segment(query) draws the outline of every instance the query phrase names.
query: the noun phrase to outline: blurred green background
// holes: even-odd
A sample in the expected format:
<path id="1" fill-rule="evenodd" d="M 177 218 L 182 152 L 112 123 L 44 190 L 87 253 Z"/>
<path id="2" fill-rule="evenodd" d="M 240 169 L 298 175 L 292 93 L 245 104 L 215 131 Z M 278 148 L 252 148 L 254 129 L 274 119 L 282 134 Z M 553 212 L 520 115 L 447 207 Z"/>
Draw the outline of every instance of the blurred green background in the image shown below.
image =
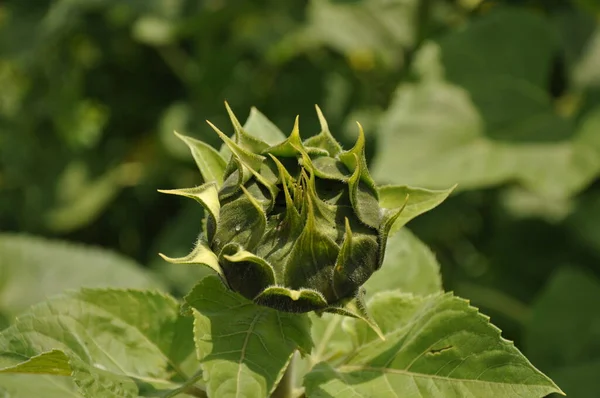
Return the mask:
<path id="1" fill-rule="evenodd" d="M 201 206 L 156 193 L 156 189 L 191 186 L 201 181 L 188 149 L 172 133 L 173 129 L 218 146 L 218 138 L 203 121 L 207 119 L 226 130 L 230 127 L 222 101 L 227 100 L 242 121 L 253 105 L 287 133 L 300 113 L 304 138 L 320 131 L 313 104 L 320 105 L 336 138 L 349 148 L 357 134 L 354 121 L 359 120 L 368 134 L 370 163 L 377 182 L 443 188 L 459 184 L 453 196 L 442 206 L 410 223 L 409 228 L 432 249 L 440 262 L 444 285 L 482 309 L 526 355 L 572 397 L 600 397 L 600 80 L 600 2 L 593 0 L 482 1 L 476 0 L 232 1 L 218 0 L 6 0 L 0 3 L 0 231 L 0 311 L 9 315 L 38 280 L 74 278 L 72 271 L 52 271 L 70 261 L 84 261 L 62 256 L 46 257 L 35 274 L 21 275 L 7 264 L 17 256 L 24 262 L 47 241 L 11 234 L 23 233 L 110 248 L 148 267 L 162 282 L 139 281 L 140 286 L 158 284 L 180 294 L 193 282 L 188 269 L 165 266 L 156 253 L 161 251 L 173 256 L 186 254 L 200 228 Z M 68 286 L 95 279 L 97 272 L 110 273 L 103 263 Z"/>

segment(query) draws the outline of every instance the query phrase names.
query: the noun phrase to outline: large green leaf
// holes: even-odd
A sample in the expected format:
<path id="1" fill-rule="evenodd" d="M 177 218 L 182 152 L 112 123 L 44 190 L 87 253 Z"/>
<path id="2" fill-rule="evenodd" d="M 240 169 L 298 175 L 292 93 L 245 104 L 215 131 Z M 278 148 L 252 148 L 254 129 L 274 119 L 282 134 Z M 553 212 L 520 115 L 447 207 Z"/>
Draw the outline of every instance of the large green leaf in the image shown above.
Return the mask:
<path id="1" fill-rule="evenodd" d="M 177 388 L 180 382 L 184 382 L 190 377 L 183 368 L 186 359 L 193 354 L 192 320 L 179 315 L 179 304 L 173 298 L 159 293 L 130 290 L 102 289 L 83 289 L 36 305 L 17 319 L 15 323 L 0 334 L 0 373 L 25 373 L 59 375 L 71 375 L 80 392 L 87 397 L 134 397 Z M 11 389 L 11 379 L 3 376 L 0 380 L 0 388 Z M 7 381 L 7 387 L 3 386 L 2 381 Z"/>
<path id="2" fill-rule="evenodd" d="M 441 294 L 424 297 L 392 292 L 384 292 L 374 297 L 369 306 L 370 312 L 385 334 L 385 342 L 379 339 L 360 322 L 349 320 L 356 348 L 341 365 L 336 366 L 323 362 L 316 366 L 306 377 L 305 386 L 308 397 L 419 397 L 513 397 L 517 396 L 542 397 L 550 393 L 560 391 L 554 383 L 531 365 L 512 343 L 502 338 L 498 329 L 490 324 L 488 318 L 481 315 L 464 300 L 449 294 Z"/>
<path id="3" fill-rule="evenodd" d="M 216 276 L 208 276 L 200 281 L 185 300 L 194 310 L 194 330 L 197 353 L 207 380 L 207 393 L 213 397 L 236 397 L 240 396 L 262 398 L 269 395 L 277 385 L 294 353 L 297 349 L 305 353 L 311 352 L 312 344 L 310 333 L 310 323 L 306 315 L 281 312 L 265 307 L 259 306 L 226 288 L 222 281 Z"/>
<path id="4" fill-rule="evenodd" d="M 370 69 L 377 63 L 390 67 L 402 65 L 404 60 L 401 49 L 410 47 L 414 42 L 416 34 L 415 24 L 418 2 L 413 0 L 405 1 L 390 1 L 386 2 L 371 0 L 348 3 L 343 3 L 326 0 L 312 0 L 309 10 L 309 22 L 298 37 L 297 49 L 314 46 L 326 45 L 348 56 L 353 66 L 359 69 Z"/>
<path id="5" fill-rule="evenodd" d="M 139 288 L 156 287 L 160 284 L 155 281 L 135 262 L 110 251 L 61 241 L 53 241 L 26 235 L 0 234 L 0 312 L 14 314 L 50 296 L 68 289 L 83 287 L 122 287 Z"/>
<path id="6" fill-rule="evenodd" d="M 404 292 L 424 295 L 441 292 L 442 288 L 441 277 L 439 271 L 439 265 L 434 255 L 428 247 L 424 244 L 407 229 L 404 228 L 389 237 L 383 264 L 381 269 L 374 273 L 364 286 L 368 293 L 372 294 L 380 291 L 398 289 Z"/>
<path id="7" fill-rule="evenodd" d="M 507 8 L 498 10 L 472 22 L 465 28 L 444 36 L 438 41 L 442 64 L 447 81 L 467 89 L 485 124 L 485 136 L 495 140 L 512 142 L 535 141 L 543 142 L 567 138 L 571 134 L 568 123 L 555 114 L 547 88 L 553 58 L 558 50 L 557 36 L 548 20 L 536 13 L 516 8 Z"/>
<path id="8" fill-rule="evenodd" d="M 526 329 L 526 337 L 525 346 L 528 357 L 537 364 L 560 384 L 568 395 L 579 398 L 596 397 L 600 395 L 600 381 L 597 376 L 600 372 L 600 317 L 597 305 L 600 301 L 600 281 L 582 271 L 572 268 L 562 268 L 554 275 L 547 286 L 533 304 L 531 318 Z"/>
<path id="9" fill-rule="evenodd" d="M 7 398 L 29 398 L 33 397 L 56 398 L 84 398 L 77 390 L 77 386 L 71 378 L 62 376 L 15 374 L 0 374 L 0 396 Z"/>
<path id="10" fill-rule="evenodd" d="M 589 114 L 579 126 L 556 113 L 547 89 L 552 57 L 558 50 L 555 35 L 545 20 L 533 13 L 508 9 L 491 13 L 460 30 L 445 36 L 436 43 L 427 43 L 416 57 L 415 72 L 422 77 L 418 82 L 400 85 L 380 125 L 379 151 L 374 161 L 373 174 L 379 181 L 442 188 L 458 182 L 458 189 L 472 189 L 516 180 L 532 191 L 551 197 L 565 197 L 577 192 L 591 182 L 600 171 L 600 135 L 594 133 L 600 126 L 600 115 L 598 111 Z"/>
<path id="11" fill-rule="evenodd" d="M 450 84 L 438 81 L 428 81 L 417 84 L 405 84 L 400 86 L 383 122 L 381 130 L 380 149 L 374 163 L 374 175 L 380 181 L 397 182 L 441 188 L 457 183 L 460 190 L 471 189 L 516 180 L 529 189 L 551 197 L 563 197 L 574 193 L 585 187 L 600 172 L 600 135 L 594 133 L 600 128 L 600 110 L 589 115 L 583 122 L 576 136 L 571 141 L 524 143 L 511 143 L 492 140 L 484 135 L 483 121 L 464 90 Z"/>
<path id="12" fill-rule="evenodd" d="M 594 32 L 589 39 L 584 48 L 574 67 L 573 76 L 575 83 L 582 87 L 591 88 L 600 88 L 600 71 L 597 64 L 600 62 L 600 26 L 597 26 Z"/>

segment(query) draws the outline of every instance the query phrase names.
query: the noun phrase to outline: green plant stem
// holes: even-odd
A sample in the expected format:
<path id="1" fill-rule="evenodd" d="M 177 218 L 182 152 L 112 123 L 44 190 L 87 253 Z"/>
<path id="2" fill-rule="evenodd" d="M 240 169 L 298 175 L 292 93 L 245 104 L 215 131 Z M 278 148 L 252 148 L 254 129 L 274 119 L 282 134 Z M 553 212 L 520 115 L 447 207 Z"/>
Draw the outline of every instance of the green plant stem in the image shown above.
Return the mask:
<path id="1" fill-rule="evenodd" d="M 165 395 L 160 398 L 169 398 L 174 397 L 181 393 L 185 393 L 194 397 L 207 398 L 208 396 L 206 392 L 198 387 L 194 385 L 197 381 L 201 379 L 203 374 L 202 370 L 198 370 L 191 378 L 184 382 L 181 386 L 176 389 L 172 390 Z"/>
<path id="2" fill-rule="evenodd" d="M 294 390 L 294 359 L 295 355 L 293 355 L 288 366 L 277 387 L 271 396 L 271 398 L 292 398 Z"/>

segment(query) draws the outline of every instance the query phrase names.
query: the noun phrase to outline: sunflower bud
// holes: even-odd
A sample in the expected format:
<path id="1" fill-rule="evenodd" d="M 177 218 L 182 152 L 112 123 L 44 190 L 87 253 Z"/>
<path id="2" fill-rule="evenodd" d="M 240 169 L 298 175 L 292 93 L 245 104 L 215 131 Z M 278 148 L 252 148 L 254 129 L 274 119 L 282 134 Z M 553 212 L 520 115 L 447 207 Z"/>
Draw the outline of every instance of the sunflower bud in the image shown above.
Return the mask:
<path id="1" fill-rule="evenodd" d="M 204 143 L 187 137 L 180 137 L 191 147 L 197 162 L 208 161 L 224 165 L 222 173 L 197 188 L 163 191 L 196 199 L 207 210 L 203 231 L 192 254 L 178 259 L 166 259 L 175 263 L 204 264 L 214 269 L 231 289 L 261 305 L 289 312 L 327 311 L 364 318 L 360 299 L 360 287 L 382 264 L 388 232 L 402 210 L 380 208 L 377 188 L 367 169 L 364 152 L 365 138 L 360 124 L 358 140 L 352 149 L 344 151 L 330 133 L 323 115 L 317 107 L 322 132 L 302 142 L 297 118 L 291 135 L 281 143 L 271 145 L 247 133 L 227 106 L 235 132 L 233 139 L 209 123 L 220 137 L 231 154 L 228 163 Z M 208 157 L 204 159 L 198 150 L 200 145 Z"/>

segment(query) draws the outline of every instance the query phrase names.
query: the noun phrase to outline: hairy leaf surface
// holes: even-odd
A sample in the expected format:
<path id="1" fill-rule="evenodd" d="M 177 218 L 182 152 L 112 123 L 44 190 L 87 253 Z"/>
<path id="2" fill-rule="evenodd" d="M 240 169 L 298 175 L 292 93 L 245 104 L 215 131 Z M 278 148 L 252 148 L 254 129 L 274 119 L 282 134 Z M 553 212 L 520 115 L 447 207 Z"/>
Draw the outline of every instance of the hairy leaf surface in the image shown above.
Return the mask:
<path id="1" fill-rule="evenodd" d="M 228 397 L 263 398 L 271 393 L 282 376 L 295 350 L 307 353 L 311 351 L 310 323 L 307 315 L 286 313 L 257 305 L 234 292 L 228 290 L 218 277 L 208 276 L 201 280 L 186 298 L 186 302 L 194 309 L 194 331 L 197 354 L 202 364 L 209 397 Z"/>
<path id="2" fill-rule="evenodd" d="M 140 392 L 174 388 L 176 380 L 185 381 L 188 377 L 182 368 L 183 361 L 193 353 L 193 347 L 191 319 L 179 316 L 179 304 L 171 297 L 158 293 L 129 290 L 101 289 L 84 289 L 80 291 L 61 296 L 34 306 L 0 334 L 0 364 L 2 373 L 28 373 L 62 375 L 71 375 L 83 395 L 87 397 L 137 397 Z"/>
<path id="3" fill-rule="evenodd" d="M 456 397 L 475 396 L 512 397 L 517 396 L 542 397 L 552 392 L 561 392 L 555 384 L 535 368 L 511 343 L 500 336 L 500 331 L 465 301 L 450 294 L 441 294 L 422 297 L 387 291 L 374 297 L 370 303 L 370 311 L 386 336 L 385 342 L 375 337 L 373 332 L 356 323 L 353 329 L 356 348 L 343 363 L 335 367 L 327 363 L 320 363 L 307 375 L 305 385 L 309 397 L 428 397 Z"/>

